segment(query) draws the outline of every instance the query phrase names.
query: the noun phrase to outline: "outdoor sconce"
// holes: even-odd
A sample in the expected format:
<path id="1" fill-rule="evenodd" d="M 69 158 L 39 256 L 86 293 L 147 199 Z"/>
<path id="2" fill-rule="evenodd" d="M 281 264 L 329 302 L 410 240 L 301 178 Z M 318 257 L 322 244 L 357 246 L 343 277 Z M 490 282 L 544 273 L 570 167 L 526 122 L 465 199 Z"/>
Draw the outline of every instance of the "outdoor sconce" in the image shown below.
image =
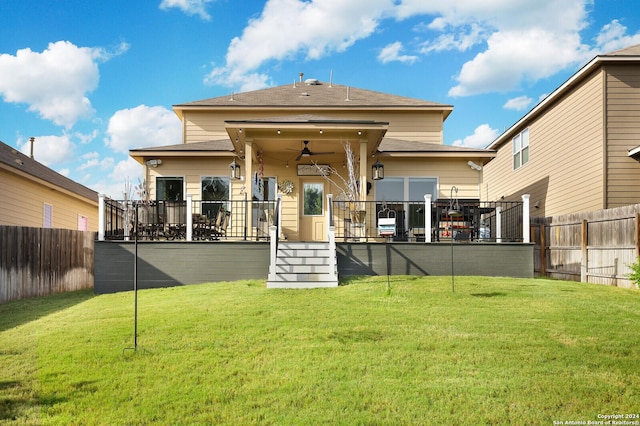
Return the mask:
<path id="1" fill-rule="evenodd" d="M 233 179 L 240 179 L 241 168 L 239 164 L 237 164 L 235 158 L 234 158 L 232 162 L 229 166 L 230 172 L 230 177 Z"/>
<path id="2" fill-rule="evenodd" d="M 384 165 L 377 160 L 376 161 L 372 166 L 372 179 L 375 181 L 384 179 Z"/>

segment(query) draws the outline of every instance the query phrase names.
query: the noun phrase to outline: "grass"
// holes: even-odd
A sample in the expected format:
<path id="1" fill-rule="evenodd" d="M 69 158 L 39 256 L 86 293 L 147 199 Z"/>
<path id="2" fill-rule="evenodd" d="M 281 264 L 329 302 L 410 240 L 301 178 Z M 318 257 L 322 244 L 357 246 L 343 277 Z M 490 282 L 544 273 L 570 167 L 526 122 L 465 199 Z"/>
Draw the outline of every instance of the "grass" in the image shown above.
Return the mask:
<path id="1" fill-rule="evenodd" d="M 0 305 L 0 424 L 394 424 L 551 424 L 555 421 L 598 421 L 598 414 L 637 413 L 640 409 L 640 291 L 559 281 L 457 277 L 454 295 L 448 277 L 392 277 L 390 295 L 386 295 L 387 277 L 353 278 L 337 289 L 299 290 L 267 290 L 259 280 L 139 291 L 138 351 L 122 350 L 133 346 L 133 293 L 94 296 L 91 292 L 78 292 Z"/>

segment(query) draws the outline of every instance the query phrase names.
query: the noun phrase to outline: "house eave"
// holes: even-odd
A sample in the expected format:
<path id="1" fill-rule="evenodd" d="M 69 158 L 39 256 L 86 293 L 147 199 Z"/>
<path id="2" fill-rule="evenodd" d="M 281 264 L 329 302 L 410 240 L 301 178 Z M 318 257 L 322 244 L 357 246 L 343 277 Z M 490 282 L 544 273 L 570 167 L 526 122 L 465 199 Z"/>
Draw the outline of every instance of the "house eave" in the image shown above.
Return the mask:
<path id="1" fill-rule="evenodd" d="M 486 148 L 495 150 L 512 139 L 520 130 L 524 128 L 548 107 L 578 84 L 589 74 L 605 63 L 636 62 L 640 61 L 640 57 L 636 55 L 624 56 L 610 56 L 602 55 L 594 58 L 579 70 L 549 95 L 541 101 L 525 115 L 519 120 L 511 126 L 490 144 Z"/>

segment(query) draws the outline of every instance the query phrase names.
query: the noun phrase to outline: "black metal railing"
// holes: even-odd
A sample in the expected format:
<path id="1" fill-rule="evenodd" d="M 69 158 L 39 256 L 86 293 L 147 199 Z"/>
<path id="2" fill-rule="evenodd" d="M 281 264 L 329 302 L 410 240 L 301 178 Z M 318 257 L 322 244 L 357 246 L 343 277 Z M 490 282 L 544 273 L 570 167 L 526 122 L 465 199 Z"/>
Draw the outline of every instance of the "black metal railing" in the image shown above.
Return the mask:
<path id="1" fill-rule="evenodd" d="M 431 202 L 431 228 L 427 229 L 425 212 L 426 206 L 424 201 L 374 201 L 353 203 L 334 200 L 329 210 L 329 223 L 334 225 L 336 241 L 384 241 L 387 234 L 381 235 L 378 224 L 381 211 L 393 210 L 395 214 L 395 230 L 394 241 L 424 242 L 428 231 L 432 242 L 444 241 L 493 242 L 523 242 L 523 203 L 502 201 L 494 202 L 479 202 L 475 200 L 460 200 L 452 202 L 446 198 Z M 216 201 L 191 201 L 191 239 L 198 241 L 227 239 L 236 240 L 266 240 L 270 238 L 269 229 L 271 225 L 279 226 L 277 201 L 220 200 Z M 132 240 L 136 237 L 140 240 L 185 240 L 187 236 L 187 201 L 123 201 L 105 199 L 105 240 Z M 458 214 L 450 214 L 453 207 Z"/>
<path id="2" fill-rule="evenodd" d="M 163 201 L 117 200 L 105 199 L 105 240 L 132 240 L 136 237 L 140 240 L 185 240 L 187 236 L 187 201 Z M 274 223 L 275 201 L 223 200 L 219 201 L 193 201 L 191 208 L 192 224 L 192 240 L 205 240 L 233 239 L 240 240 L 267 240 L 269 236 L 269 226 Z"/>
<path id="3" fill-rule="evenodd" d="M 454 200 L 453 206 L 449 199 L 440 199 L 431 203 L 431 230 L 426 230 L 425 201 L 373 201 L 353 203 L 334 201 L 334 215 L 336 238 L 345 241 L 384 241 L 387 236 L 381 236 L 378 224 L 381 211 L 389 210 L 395 213 L 395 230 L 394 241 L 424 242 L 426 238 L 426 232 L 431 232 L 431 241 L 460 241 L 477 242 L 484 241 L 519 242 L 523 241 L 522 224 L 522 202 L 480 202 L 473 200 Z M 453 208 L 457 214 L 450 214 Z"/>

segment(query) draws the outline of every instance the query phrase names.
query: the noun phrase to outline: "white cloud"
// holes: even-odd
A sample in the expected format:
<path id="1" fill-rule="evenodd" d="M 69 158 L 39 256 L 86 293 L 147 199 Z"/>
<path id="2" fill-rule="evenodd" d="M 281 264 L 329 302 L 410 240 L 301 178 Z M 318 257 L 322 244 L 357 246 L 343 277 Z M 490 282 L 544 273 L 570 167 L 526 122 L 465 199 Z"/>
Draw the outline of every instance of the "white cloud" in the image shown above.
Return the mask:
<path id="1" fill-rule="evenodd" d="M 80 119 L 90 117 L 94 111 L 87 95 L 98 86 L 99 78 L 98 62 L 105 61 L 116 55 L 123 53 L 129 46 L 123 42 L 112 51 L 101 48 L 78 47 L 67 41 L 59 41 L 51 44 L 42 52 L 35 52 L 28 48 L 17 51 L 16 55 L 0 54 L 0 92 L 5 102 L 27 104 L 29 111 L 36 112 L 42 118 L 69 129 Z"/>
<path id="2" fill-rule="evenodd" d="M 188 15 L 192 16 L 197 15 L 204 20 L 209 21 L 211 18 L 206 9 L 206 5 L 214 0 L 162 0 L 159 7 L 163 10 L 167 10 L 171 8 L 177 8 L 181 10 Z"/>
<path id="3" fill-rule="evenodd" d="M 499 134 L 499 132 L 497 129 L 493 129 L 487 124 L 482 124 L 476 128 L 473 134 L 462 139 L 457 140 L 452 143 L 453 146 L 460 146 L 474 148 L 484 148 L 490 144 Z"/>
<path id="4" fill-rule="evenodd" d="M 145 105 L 141 105 L 134 108 L 119 110 L 110 118 L 107 131 L 108 136 L 105 140 L 105 144 L 116 152 L 128 153 L 128 149 L 177 144 L 181 143 L 181 122 L 173 112 L 161 106 L 150 107 Z"/>
<path id="5" fill-rule="evenodd" d="M 402 42 L 397 41 L 384 47 L 381 51 L 378 56 L 378 60 L 383 63 L 386 63 L 396 61 L 408 63 L 413 63 L 419 58 L 416 56 L 406 55 L 402 55 L 403 47 Z"/>
<path id="6" fill-rule="evenodd" d="M 580 43 L 580 39 L 577 33 L 558 34 L 536 28 L 526 31 L 503 31 L 492 34 L 488 41 L 488 49 L 478 55 L 472 60 L 464 64 L 457 78 L 459 84 L 449 90 L 449 96 L 465 96 L 493 92 L 505 92 L 517 89 L 523 80 L 535 81 L 552 75 L 560 70 L 572 65 L 583 61 L 592 55 L 588 49 Z"/>
<path id="7" fill-rule="evenodd" d="M 139 184 L 143 179 L 142 172 L 143 168 L 138 162 L 131 158 L 126 159 L 112 164 L 112 171 L 106 179 L 91 185 L 92 189 L 115 199 L 124 199 L 124 194 L 126 189 L 127 181 L 133 187 Z"/>
<path id="8" fill-rule="evenodd" d="M 588 25 L 588 11 L 594 0 L 493 0 L 489 1 L 467 0 L 350 0 L 267 0 L 261 14 L 248 22 L 241 35 L 233 39 L 228 47 L 224 64 L 215 66 L 205 78 L 205 82 L 249 91 L 271 85 L 270 75 L 264 69 L 270 62 L 297 59 L 301 55 L 307 60 L 317 59 L 334 52 L 343 52 L 359 41 L 374 34 L 385 20 L 424 17 L 425 22 L 412 25 L 418 35 L 414 40 L 423 55 L 446 51 L 475 52 L 475 56 L 464 64 L 455 77 L 456 82 L 449 92 L 449 96 L 469 96 L 483 93 L 511 91 L 587 61 L 600 52 L 613 50 L 640 42 L 640 34 L 627 35 L 627 29 L 616 20 L 603 28 L 594 49 L 581 41 L 581 33 Z M 411 62 L 420 59 L 413 55 L 403 54 L 397 44 L 393 43 L 381 49 L 378 59 L 384 62 L 396 60 Z"/>
<path id="9" fill-rule="evenodd" d="M 503 106 L 504 109 L 522 111 L 526 109 L 530 106 L 533 101 L 533 99 L 527 96 L 520 96 L 515 98 L 509 99 Z"/>
<path id="10" fill-rule="evenodd" d="M 596 39 L 597 45 L 602 52 L 609 52 L 627 47 L 636 44 L 640 44 L 640 32 L 630 36 L 627 33 L 627 27 L 623 25 L 617 20 L 614 20 L 603 27 Z"/>
<path id="11" fill-rule="evenodd" d="M 36 136 L 33 147 L 34 159 L 43 164 L 49 167 L 53 165 L 64 163 L 73 159 L 75 148 L 75 144 L 71 141 L 71 137 L 67 134 L 60 136 Z M 30 155 L 31 145 L 29 139 L 20 140 L 16 141 L 20 151 L 27 155 Z"/>
<path id="12" fill-rule="evenodd" d="M 369 37 L 376 29 L 380 21 L 393 7 L 394 0 L 314 0 L 310 1 L 292 0 L 268 0 L 260 16 L 249 21 L 241 36 L 233 39 L 228 47 L 225 65 L 213 69 L 205 78 L 206 84 L 218 84 L 230 87 L 241 86 L 241 90 L 245 90 L 249 87 L 255 88 L 256 84 L 267 84 L 269 77 L 256 71 L 259 67 L 272 60 L 285 60 L 301 53 L 309 60 L 318 59 L 334 52 L 343 52 L 359 40 Z"/>

